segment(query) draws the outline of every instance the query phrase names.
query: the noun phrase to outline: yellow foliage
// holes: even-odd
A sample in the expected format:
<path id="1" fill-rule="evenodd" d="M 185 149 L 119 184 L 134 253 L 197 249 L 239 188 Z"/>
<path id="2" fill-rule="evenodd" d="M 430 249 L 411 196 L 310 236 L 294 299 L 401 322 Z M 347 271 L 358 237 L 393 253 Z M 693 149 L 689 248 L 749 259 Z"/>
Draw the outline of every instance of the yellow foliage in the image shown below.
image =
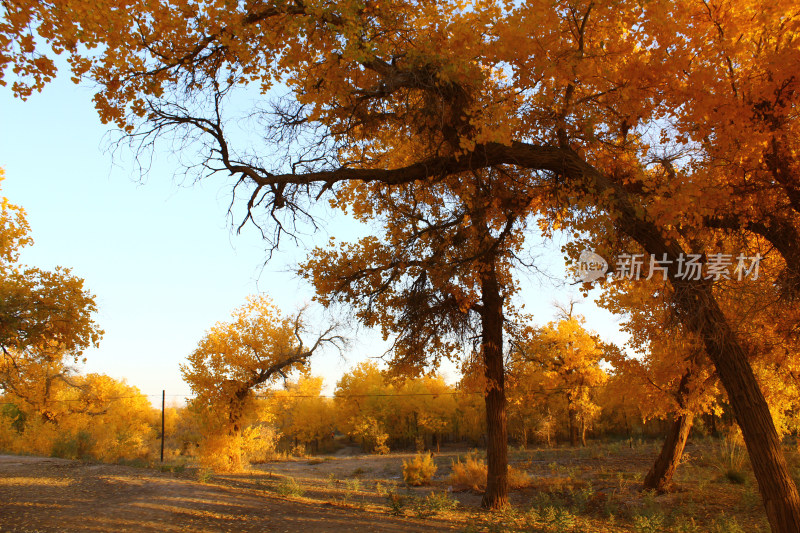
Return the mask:
<path id="1" fill-rule="evenodd" d="M 453 486 L 459 489 L 466 490 L 482 491 L 486 489 L 488 468 L 485 462 L 477 457 L 474 453 L 468 454 L 463 462 L 458 458 L 452 465 L 452 472 L 448 479 Z M 530 486 L 532 482 L 530 475 L 509 465 L 507 472 L 509 486 L 513 489 L 518 489 Z"/>
<path id="2" fill-rule="evenodd" d="M 389 453 L 389 448 L 386 442 L 389 436 L 383 430 L 379 422 L 374 417 L 365 417 L 357 422 L 353 430 L 354 435 L 359 436 L 365 449 L 381 455 Z"/>
<path id="3" fill-rule="evenodd" d="M 243 449 L 243 439 L 240 434 L 228 435 L 229 434 L 209 433 L 201 439 L 197 455 L 197 459 L 198 463 L 207 468 L 216 472 L 224 473 L 241 471 L 244 467 L 244 462 L 242 457 Z"/>
<path id="4" fill-rule="evenodd" d="M 53 455 L 74 459 L 90 458 L 108 462 L 138 458 L 146 459 L 154 455 L 156 431 L 154 427 L 156 420 L 154 409 L 148 400 L 138 389 L 104 375 L 90 374 L 71 378 L 69 385 L 62 381 L 53 382 L 47 412 L 42 412 L 39 408 L 12 394 L 6 395 L 3 399 L 12 403 L 17 411 L 11 421 L 8 416 L 0 417 L 0 425 L 15 429 L 0 432 L 0 444 L 4 449 L 17 453 L 30 453 L 42 455 Z"/>
<path id="5" fill-rule="evenodd" d="M 278 390 L 271 394 L 268 403 L 268 409 L 280 433 L 298 440 L 306 445 L 329 436 L 334 431 L 336 423 L 336 413 L 331 399 L 321 396 L 323 381 L 321 377 L 302 375 L 297 381 L 287 383 L 282 390 Z"/>
<path id="6" fill-rule="evenodd" d="M 415 486 L 425 485 L 429 484 L 437 469 L 432 456 L 430 453 L 419 453 L 412 459 L 407 461 L 403 460 L 403 479 L 408 485 Z"/>
<path id="7" fill-rule="evenodd" d="M 304 346 L 298 335 L 304 330 L 301 315 L 284 317 L 267 296 L 248 297 L 246 304 L 234 311 L 229 322 L 220 322 L 209 330 L 189 357 L 187 364 L 181 366 L 183 377 L 197 395 L 191 402 L 201 424 L 200 459 L 203 464 L 218 471 L 238 471 L 250 460 L 261 461 L 274 451 L 276 434 L 262 427 L 263 423 L 273 420 L 274 412 L 267 402 L 256 397 L 256 393 L 267 389 L 290 372 L 302 369 L 307 359 L 319 345 L 329 341 L 321 337 L 311 348 Z M 303 413 L 300 412 L 297 422 L 300 431 Z"/>
<path id="8" fill-rule="evenodd" d="M 474 454 L 470 454 L 465 459 L 463 463 L 459 458 L 452 464 L 452 472 L 449 478 L 449 481 L 455 488 L 468 489 L 479 491 L 485 489 L 487 478 L 487 466 L 484 461 L 477 458 Z"/>
<path id="9" fill-rule="evenodd" d="M 277 431 L 271 427 L 263 425 L 246 427 L 242 434 L 243 457 L 249 464 L 262 463 L 267 462 L 274 459 L 279 435 Z"/>

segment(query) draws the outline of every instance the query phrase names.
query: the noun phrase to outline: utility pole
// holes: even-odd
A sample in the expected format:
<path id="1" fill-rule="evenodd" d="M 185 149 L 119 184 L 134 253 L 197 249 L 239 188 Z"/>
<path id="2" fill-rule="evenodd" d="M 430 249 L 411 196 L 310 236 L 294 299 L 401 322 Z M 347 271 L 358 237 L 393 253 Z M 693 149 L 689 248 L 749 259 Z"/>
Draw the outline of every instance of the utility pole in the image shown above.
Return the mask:
<path id="1" fill-rule="evenodd" d="M 165 427 L 165 390 L 162 390 L 162 395 L 161 418 L 161 442 L 160 457 L 162 464 L 164 461 L 164 449 Z"/>

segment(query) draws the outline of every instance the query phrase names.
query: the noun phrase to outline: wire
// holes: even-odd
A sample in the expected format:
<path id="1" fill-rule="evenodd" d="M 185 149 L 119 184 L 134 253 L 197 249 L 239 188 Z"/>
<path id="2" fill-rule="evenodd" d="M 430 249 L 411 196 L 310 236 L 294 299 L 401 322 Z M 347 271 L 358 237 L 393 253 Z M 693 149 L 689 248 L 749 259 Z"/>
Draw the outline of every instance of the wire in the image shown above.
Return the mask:
<path id="1" fill-rule="evenodd" d="M 280 391 L 273 391 L 267 394 L 261 394 L 253 396 L 258 399 L 291 398 L 322 398 L 335 399 L 379 397 L 407 397 L 430 396 L 484 395 L 486 391 L 456 391 L 434 392 L 404 393 L 376 393 L 319 395 L 305 394 L 284 394 Z M 61 402 L 66 403 L 70 402 L 101 401 L 112 401 L 145 397 L 162 397 L 158 394 L 146 394 L 100 398 L 52 399 L 48 402 Z M 555 387 L 551 388 L 528 389 L 521 392 L 531 394 L 550 392 L 564 392 L 572 390 L 566 387 Z M 180 394 L 163 395 L 169 397 L 183 397 L 189 399 L 189 395 Z M 599 388 L 601 385 L 585 385 L 581 388 Z M 0 402 L 0 405 L 16 405 L 16 402 Z"/>

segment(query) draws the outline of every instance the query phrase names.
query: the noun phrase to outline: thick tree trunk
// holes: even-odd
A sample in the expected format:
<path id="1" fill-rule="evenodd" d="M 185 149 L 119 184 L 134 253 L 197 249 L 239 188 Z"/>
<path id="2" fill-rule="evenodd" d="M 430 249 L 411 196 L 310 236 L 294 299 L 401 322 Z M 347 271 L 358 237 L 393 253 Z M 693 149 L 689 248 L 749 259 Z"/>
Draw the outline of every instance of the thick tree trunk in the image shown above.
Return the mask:
<path id="1" fill-rule="evenodd" d="M 668 269 L 670 282 L 675 290 L 676 308 L 684 327 L 699 334 L 725 388 L 734 414 L 741 428 L 771 528 L 774 533 L 797 533 L 800 529 L 800 496 L 789 471 L 769 409 L 751 367 L 746 353 L 714 298 L 710 284 L 703 281 L 685 280 L 679 272 L 678 260 L 685 252 L 677 242 L 666 240 L 659 226 L 642 216 L 642 209 L 634 203 L 624 188 L 586 163 L 576 153 L 571 152 L 570 162 L 564 159 L 563 172 L 587 183 L 599 194 L 605 194 L 620 216 L 617 220 L 621 231 L 635 240 L 652 256 L 670 261 Z"/>
<path id="2" fill-rule="evenodd" d="M 491 270 L 482 274 L 482 307 L 481 311 L 482 333 L 482 349 L 484 361 L 484 370 L 488 388 L 485 398 L 487 423 L 487 462 L 488 470 L 486 490 L 482 502 L 482 507 L 492 509 L 504 507 L 508 502 L 506 400 L 504 385 L 503 338 L 503 301 L 495 271 Z"/>
<path id="3" fill-rule="evenodd" d="M 701 334 L 708 355 L 714 364 L 728 395 L 733 412 L 741 429 L 773 533 L 797 533 L 800 529 L 800 497 L 787 465 L 769 408 L 753 372 L 746 353 L 731 328 L 708 287 L 695 285 L 689 288 L 673 280 L 681 307 L 684 312 L 683 322 Z"/>
<path id="4" fill-rule="evenodd" d="M 681 414 L 674 420 L 669 429 L 660 453 L 644 480 L 643 488 L 663 492 L 667 491 L 671 485 L 673 476 L 682 456 L 692 426 L 693 414 Z"/>

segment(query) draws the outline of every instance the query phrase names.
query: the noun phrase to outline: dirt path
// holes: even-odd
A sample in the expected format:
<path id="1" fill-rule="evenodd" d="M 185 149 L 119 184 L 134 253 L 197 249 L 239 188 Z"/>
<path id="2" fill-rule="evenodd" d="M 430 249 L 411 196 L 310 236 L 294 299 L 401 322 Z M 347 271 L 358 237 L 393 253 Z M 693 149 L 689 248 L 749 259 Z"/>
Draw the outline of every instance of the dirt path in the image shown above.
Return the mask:
<path id="1" fill-rule="evenodd" d="M 416 521 L 314 501 L 284 499 L 261 490 L 198 482 L 186 476 L 115 465 L 89 464 L 59 459 L 0 455 L 0 531 L 21 533 L 89 531 L 108 532 L 306 532 L 434 532 L 451 530 L 451 524 L 436 520 Z"/>

